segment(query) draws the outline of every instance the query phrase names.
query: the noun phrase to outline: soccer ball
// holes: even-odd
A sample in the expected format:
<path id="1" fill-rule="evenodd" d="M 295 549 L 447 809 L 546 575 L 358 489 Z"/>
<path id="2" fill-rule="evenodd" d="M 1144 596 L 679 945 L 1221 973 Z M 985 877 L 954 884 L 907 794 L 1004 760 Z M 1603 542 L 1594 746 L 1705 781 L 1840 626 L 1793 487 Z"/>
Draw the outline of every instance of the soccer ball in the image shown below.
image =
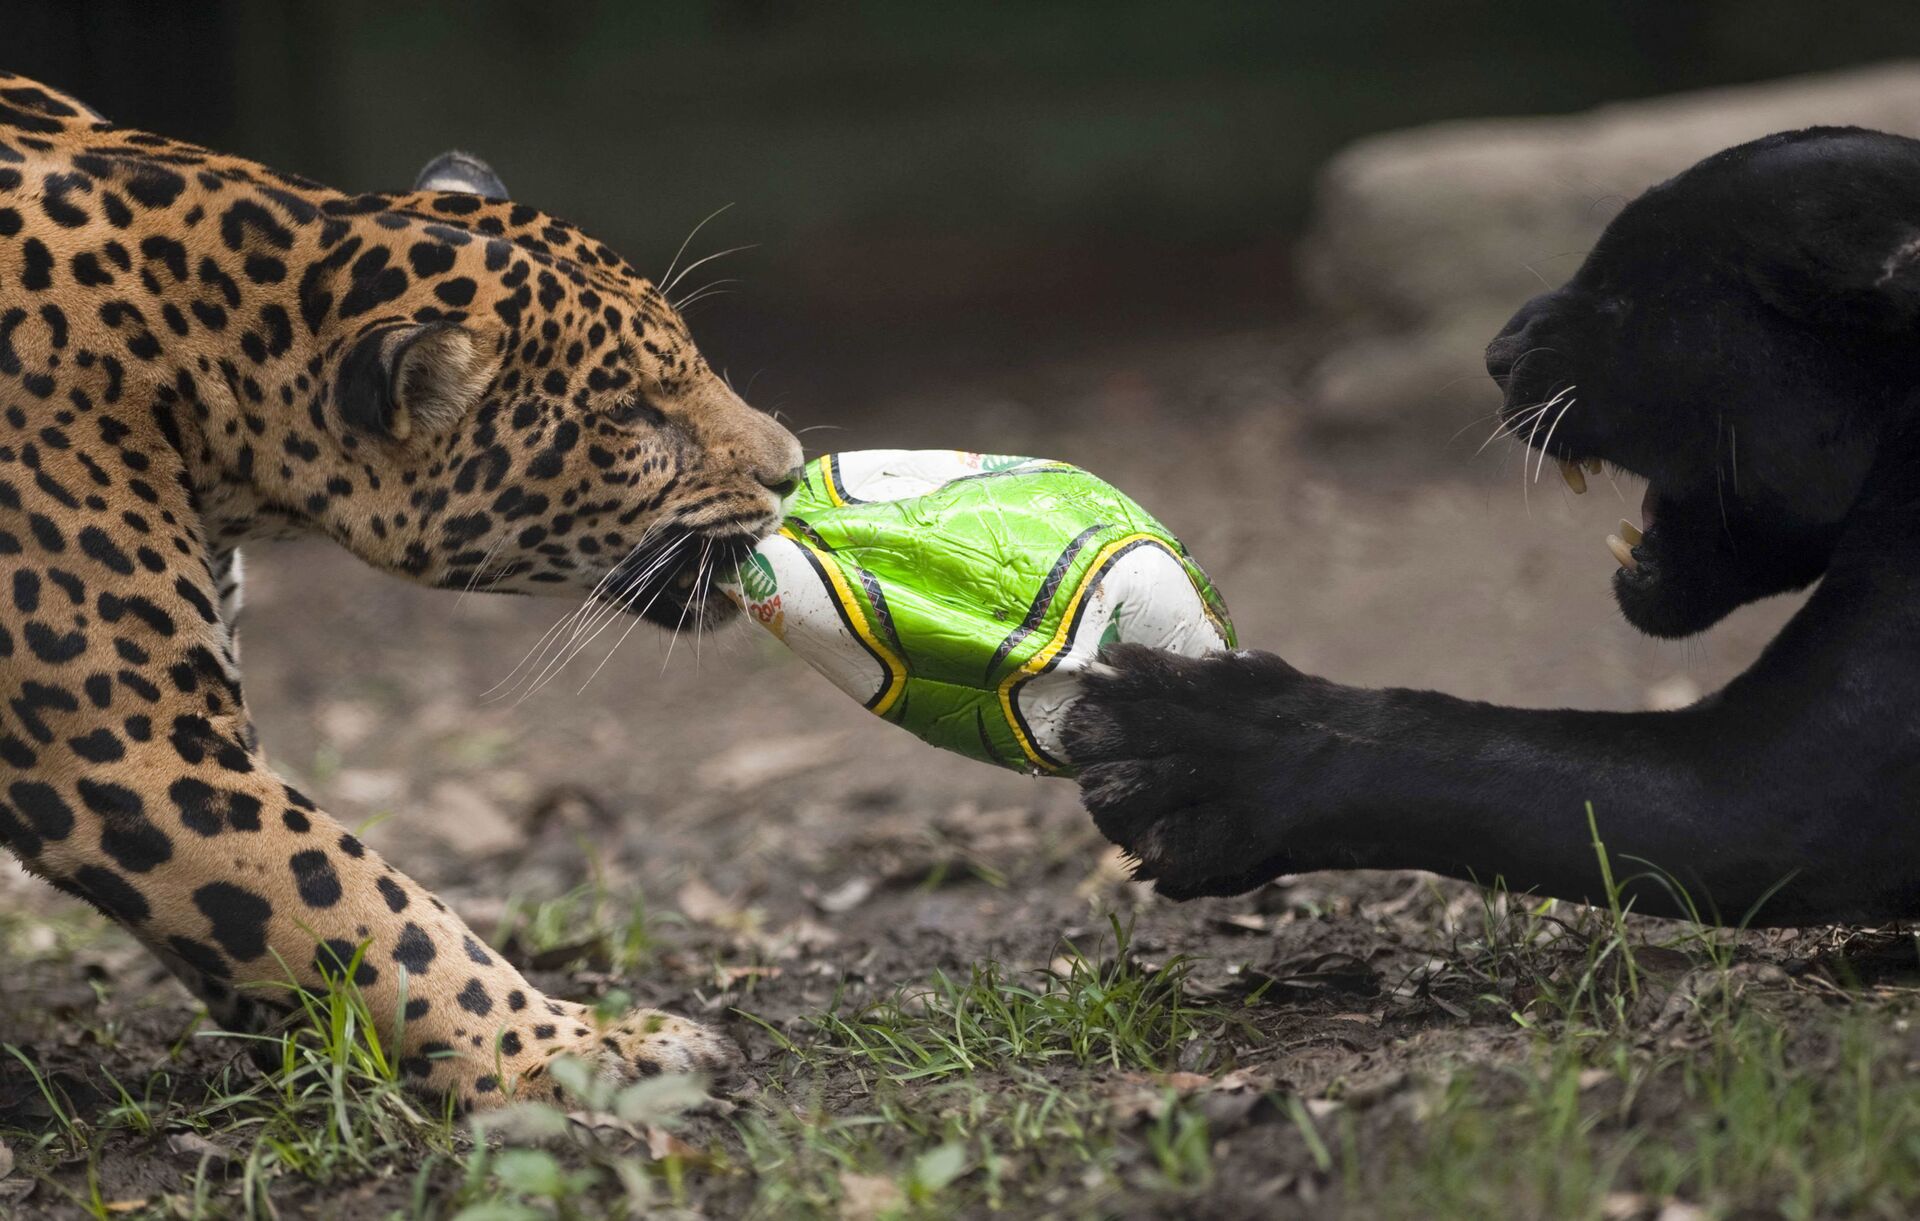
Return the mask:
<path id="1" fill-rule="evenodd" d="M 828 455 L 811 462 L 778 533 L 761 543 L 722 587 L 753 619 L 871 711 L 940 747 L 1027 773 L 1072 774 L 1060 737 L 1064 714 L 1078 693 L 1079 677 L 1104 644 L 1126 640 L 1193 655 L 1237 644 L 1224 601 L 1178 540 L 1133 500 L 1083 469 L 1061 461 L 945 450 L 867 450 Z"/>

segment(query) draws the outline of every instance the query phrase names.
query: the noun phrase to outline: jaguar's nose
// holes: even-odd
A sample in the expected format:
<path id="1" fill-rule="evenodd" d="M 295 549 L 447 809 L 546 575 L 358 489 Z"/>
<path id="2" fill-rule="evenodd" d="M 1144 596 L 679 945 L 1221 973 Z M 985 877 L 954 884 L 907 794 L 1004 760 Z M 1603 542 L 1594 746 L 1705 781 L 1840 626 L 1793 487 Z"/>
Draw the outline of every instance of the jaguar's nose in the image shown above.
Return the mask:
<path id="1" fill-rule="evenodd" d="M 1504 383 L 1511 374 L 1516 363 L 1523 350 L 1521 333 L 1514 331 L 1497 335 L 1485 348 L 1485 362 L 1488 373 L 1497 382 Z"/>
<path id="2" fill-rule="evenodd" d="M 804 479 L 804 467 L 796 466 L 776 477 L 761 476 L 762 485 L 784 501 L 799 488 Z"/>
<path id="3" fill-rule="evenodd" d="M 1521 359 L 1539 342 L 1540 324 L 1556 297 L 1555 293 L 1544 293 L 1526 302 L 1510 319 L 1485 349 L 1485 363 L 1490 376 L 1504 386 L 1507 379 L 1513 374 Z"/>

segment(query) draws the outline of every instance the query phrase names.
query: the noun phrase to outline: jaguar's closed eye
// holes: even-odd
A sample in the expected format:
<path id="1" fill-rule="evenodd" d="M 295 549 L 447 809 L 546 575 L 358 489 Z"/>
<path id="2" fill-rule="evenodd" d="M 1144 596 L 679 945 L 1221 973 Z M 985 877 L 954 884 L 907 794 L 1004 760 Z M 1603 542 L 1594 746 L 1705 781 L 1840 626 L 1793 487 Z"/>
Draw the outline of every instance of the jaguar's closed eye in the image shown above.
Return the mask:
<path id="1" fill-rule="evenodd" d="M 608 411 L 607 416 L 613 423 L 622 425 L 635 424 L 661 425 L 665 422 L 665 414 L 642 394 L 634 393 L 622 398 Z"/>

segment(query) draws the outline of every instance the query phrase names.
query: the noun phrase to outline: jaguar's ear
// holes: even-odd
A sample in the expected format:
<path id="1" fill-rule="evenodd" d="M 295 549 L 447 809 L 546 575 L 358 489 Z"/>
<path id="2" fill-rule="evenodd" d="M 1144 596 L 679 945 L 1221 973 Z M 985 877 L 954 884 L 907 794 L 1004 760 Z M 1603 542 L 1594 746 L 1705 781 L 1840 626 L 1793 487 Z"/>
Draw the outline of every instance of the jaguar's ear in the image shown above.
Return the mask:
<path id="1" fill-rule="evenodd" d="M 1908 335 L 1920 328 L 1920 231 L 1909 231 L 1896 236 L 1884 254 L 1872 268 L 1871 291 L 1872 300 L 1871 319 L 1881 329 Z"/>
<path id="2" fill-rule="evenodd" d="M 434 158 L 425 165 L 416 178 L 413 189 L 417 191 L 436 191 L 459 192 L 500 199 L 508 198 L 507 188 L 488 163 L 471 154 L 451 149 Z"/>
<path id="3" fill-rule="evenodd" d="M 380 328 L 365 334 L 350 350 L 339 369 L 337 393 L 341 418 L 350 426 L 404 440 L 418 433 L 429 435 L 445 430 L 466 416 L 480 400 L 498 368 L 499 358 L 491 343 L 463 326 L 445 321 Z"/>

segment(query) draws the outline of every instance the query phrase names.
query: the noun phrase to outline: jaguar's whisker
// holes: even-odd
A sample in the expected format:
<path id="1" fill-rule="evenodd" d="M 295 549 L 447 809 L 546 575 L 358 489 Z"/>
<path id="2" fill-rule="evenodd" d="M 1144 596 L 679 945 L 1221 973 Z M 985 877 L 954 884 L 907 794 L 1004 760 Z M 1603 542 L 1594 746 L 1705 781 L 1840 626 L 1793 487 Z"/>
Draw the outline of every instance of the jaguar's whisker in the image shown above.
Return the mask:
<path id="1" fill-rule="evenodd" d="M 758 243 L 749 243 L 721 250 L 690 263 L 659 289 L 663 296 L 669 296 L 673 288 L 687 275 L 700 266 L 733 253 L 754 249 Z"/>
<path id="2" fill-rule="evenodd" d="M 525 699 L 536 693 L 561 672 L 639 597 L 650 580 L 661 571 L 689 536 L 682 535 L 673 540 L 612 598 L 590 623 L 591 632 L 576 642 L 570 641 L 568 647 L 545 669 L 521 698 Z"/>
<path id="3" fill-rule="evenodd" d="M 554 624 L 548 628 L 510 672 L 480 696 L 481 702 L 489 702 L 496 692 L 501 692 L 498 698 L 504 699 L 507 693 L 519 686 L 514 680 L 531 662 L 534 674 L 544 665 L 551 650 L 570 625 L 576 624 L 592 610 L 596 609 L 601 593 L 619 570 L 620 564 L 638 552 L 645 544 L 653 529 L 651 524 L 627 555 L 610 567 L 580 603 L 564 612 Z"/>
<path id="4" fill-rule="evenodd" d="M 701 647 L 705 623 L 708 617 L 706 611 L 708 600 L 712 592 L 712 584 L 718 565 L 703 557 L 701 568 L 696 578 L 695 588 L 696 604 L 701 608 L 697 618 L 694 649 L 697 669 L 701 656 Z"/>
<path id="5" fill-rule="evenodd" d="M 615 654 L 619 651 L 633 631 L 644 621 L 644 617 L 658 600 L 667 591 L 664 587 L 655 592 L 652 598 L 632 616 L 632 621 L 575 694 L 582 693 L 605 667 Z"/>
<path id="6" fill-rule="evenodd" d="M 702 300 L 719 295 L 732 295 L 732 290 L 724 288 L 717 288 L 710 287 L 701 290 L 675 306 L 676 309 L 683 311 Z"/>
<path id="7" fill-rule="evenodd" d="M 1523 449 L 1521 468 L 1522 475 L 1523 501 L 1526 510 L 1530 515 L 1530 485 L 1526 475 L 1525 452 Z M 1526 446 L 1531 447 L 1546 413 L 1542 411 L 1536 415 L 1528 435 Z M 1556 395 L 1549 403 L 1557 404 L 1560 395 Z"/>
<path id="8" fill-rule="evenodd" d="M 675 269 L 690 243 L 709 222 L 733 206 L 731 202 L 714 210 L 694 226 L 675 253 L 662 279 L 669 282 L 675 277 Z"/>
<path id="9" fill-rule="evenodd" d="M 693 602 L 689 599 L 684 605 L 681 613 L 677 620 L 669 641 L 668 649 L 662 665 L 662 673 L 670 663 L 675 647 L 686 622 L 686 616 L 693 606 Z M 703 545 L 702 564 L 705 563 L 707 550 L 711 548 L 711 540 L 707 539 Z"/>
<path id="10" fill-rule="evenodd" d="M 470 593 L 474 591 L 484 575 L 488 566 L 501 549 L 508 542 L 510 535 L 503 531 L 486 552 L 456 599 L 455 606 L 459 606 Z"/>
<path id="11" fill-rule="evenodd" d="M 730 277 L 711 281 L 672 303 L 676 309 L 681 309 L 711 291 L 727 285 L 743 283 L 742 279 L 735 277 Z M 727 380 L 724 375 L 722 380 Z M 729 388 L 732 388 L 729 380 Z"/>
<path id="12" fill-rule="evenodd" d="M 1550 449 L 1552 437 L 1559 424 L 1578 401 L 1577 397 L 1569 397 L 1566 403 L 1555 416 L 1540 447 L 1534 478 L 1534 482 L 1538 482 Z M 1570 391 L 1576 388 L 1569 386 Z"/>
<path id="13" fill-rule="evenodd" d="M 1531 421 L 1552 406 L 1552 400 L 1523 407 L 1510 421 L 1502 421 L 1475 452 L 1476 456 L 1497 440 L 1514 436 Z"/>

